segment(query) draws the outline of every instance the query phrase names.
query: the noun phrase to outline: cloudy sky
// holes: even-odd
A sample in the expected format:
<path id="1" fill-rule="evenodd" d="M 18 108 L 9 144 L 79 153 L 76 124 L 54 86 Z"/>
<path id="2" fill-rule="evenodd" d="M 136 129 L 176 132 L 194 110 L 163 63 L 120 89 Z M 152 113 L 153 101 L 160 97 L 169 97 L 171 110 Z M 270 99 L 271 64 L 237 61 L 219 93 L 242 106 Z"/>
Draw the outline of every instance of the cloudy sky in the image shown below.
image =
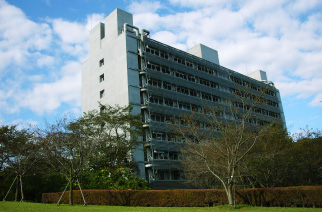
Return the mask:
<path id="1" fill-rule="evenodd" d="M 196 44 L 201 43 L 218 50 L 221 65 L 244 74 L 260 69 L 266 71 L 269 80 L 273 81 L 281 93 L 288 128 L 291 133 L 307 126 L 322 129 L 322 0 L 316 0 L 165 0 L 161 1 L 111 0 L 107 1 L 103 0 L 0 0 L 0 124 L 36 124 L 59 117 L 64 113 L 72 113 L 79 117 L 81 109 L 81 64 L 88 56 L 89 31 L 117 7 L 132 13 L 134 17 L 134 25 L 149 30 L 152 38 L 183 50 L 187 50 Z"/>

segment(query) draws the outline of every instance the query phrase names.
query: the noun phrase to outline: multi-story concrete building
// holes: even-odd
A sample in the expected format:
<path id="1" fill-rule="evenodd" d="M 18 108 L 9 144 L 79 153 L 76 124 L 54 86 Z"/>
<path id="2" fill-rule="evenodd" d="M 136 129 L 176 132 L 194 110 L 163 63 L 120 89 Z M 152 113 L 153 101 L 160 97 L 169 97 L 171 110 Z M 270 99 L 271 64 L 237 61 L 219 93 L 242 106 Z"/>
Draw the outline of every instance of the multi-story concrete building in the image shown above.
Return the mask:
<path id="1" fill-rule="evenodd" d="M 205 104 L 215 107 L 221 103 L 227 101 L 231 98 L 233 90 L 241 86 L 249 88 L 256 92 L 263 87 L 268 88 L 263 96 L 267 104 L 258 107 L 254 113 L 258 113 L 260 119 L 256 121 L 268 121 L 273 120 L 285 123 L 279 92 L 272 83 L 267 81 L 266 73 L 262 71 L 253 72 L 249 77 L 220 66 L 217 51 L 203 45 L 198 45 L 186 52 L 177 49 L 149 38 L 149 30 L 140 30 L 133 25 L 132 14 L 117 9 L 106 17 L 105 22 L 97 25 L 90 31 L 90 48 L 88 60 L 84 62 L 82 72 L 82 112 L 98 109 L 98 103 L 114 105 L 125 105 L 132 104 L 134 108 L 133 112 L 137 114 L 141 112 L 146 134 L 143 139 L 146 145 L 133 151 L 133 159 L 137 162 L 140 172 L 140 177 L 145 178 L 156 187 L 161 186 L 171 188 L 179 187 L 184 180 L 182 172 L 177 168 L 181 157 L 179 149 L 182 138 L 176 136 L 167 126 L 174 117 L 178 117 L 182 112 L 197 111 L 202 113 Z"/>

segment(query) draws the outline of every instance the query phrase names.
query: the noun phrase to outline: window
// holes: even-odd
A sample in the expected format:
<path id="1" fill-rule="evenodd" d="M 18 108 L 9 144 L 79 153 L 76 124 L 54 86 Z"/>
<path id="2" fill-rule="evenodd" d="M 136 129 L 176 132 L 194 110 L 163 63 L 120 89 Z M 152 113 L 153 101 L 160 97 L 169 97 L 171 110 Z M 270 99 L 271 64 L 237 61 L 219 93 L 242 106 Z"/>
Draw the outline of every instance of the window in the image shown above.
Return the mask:
<path id="1" fill-rule="evenodd" d="M 161 66 L 161 72 L 166 74 L 170 74 L 169 68 L 167 67 Z"/>
<path id="2" fill-rule="evenodd" d="M 153 132 L 152 135 L 152 139 L 159 140 L 166 140 L 166 135 L 164 133 L 160 132 Z"/>
<path id="3" fill-rule="evenodd" d="M 212 95 L 214 96 L 212 96 L 212 101 L 216 102 L 220 102 L 221 100 L 221 98 L 217 96 Z"/>
<path id="4" fill-rule="evenodd" d="M 206 71 L 206 68 L 205 67 L 201 65 L 197 65 L 197 69 L 204 72 Z"/>
<path id="5" fill-rule="evenodd" d="M 148 68 L 152 70 L 160 71 L 161 70 L 160 65 L 148 62 L 147 67 Z"/>
<path id="6" fill-rule="evenodd" d="M 211 95 L 204 93 L 202 93 L 202 99 L 208 100 L 211 101 L 212 100 Z"/>
<path id="7" fill-rule="evenodd" d="M 146 46 L 146 52 L 159 56 L 159 50 L 153 48 L 148 46 Z"/>
<path id="8" fill-rule="evenodd" d="M 215 88 L 219 89 L 217 88 L 219 87 L 217 83 L 211 82 L 210 83 L 210 87 Z"/>
<path id="9" fill-rule="evenodd" d="M 104 74 L 101 74 L 99 77 L 99 82 L 103 82 L 104 80 Z"/>
<path id="10" fill-rule="evenodd" d="M 186 61 L 186 65 L 190 67 L 193 67 L 193 63 L 188 61 Z"/>
<path id="11" fill-rule="evenodd" d="M 190 96 L 195 96 L 196 98 L 197 94 L 197 91 L 195 90 L 191 90 L 193 89 L 189 90 L 190 94 Z"/>
<path id="12" fill-rule="evenodd" d="M 160 51 L 160 56 L 163 58 L 168 59 L 168 54 L 166 52 Z"/>
<path id="13" fill-rule="evenodd" d="M 193 76 L 192 75 L 188 75 L 188 80 L 192 82 L 196 82 L 196 78 Z"/>
<path id="14" fill-rule="evenodd" d="M 172 89 L 172 88 L 171 84 L 167 83 L 168 82 L 163 82 L 163 88 L 171 91 Z"/>
<path id="15" fill-rule="evenodd" d="M 189 95 L 189 89 L 185 87 L 179 86 L 177 88 L 177 92 L 184 94 Z"/>
<path id="16" fill-rule="evenodd" d="M 105 96 L 105 92 L 106 91 L 102 90 L 100 92 L 100 98 L 103 98 Z"/>
<path id="17" fill-rule="evenodd" d="M 199 82 L 201 82 L 199 83 L 206 86 L 210 86 L 210 82 L 207 80 L 200 78 Z"/>
<path id="18" fill-rule="evenodd" d="M 185 73 L 178 71 L 175 73 L 175 76 L 183 79 L 187 80 L 188 77 Z"/>
<path id="19" fill-rule="evenodd" d="M 150 79 L 152 80 L 149 80 L 149 84 L 156 87 L 162 88 L 162 81 L 154 79 Z"/>
<path id="20" fill-rule="evenodd" d="M 171 107 L 176 107 L 176 104 L 173 100 L 165 98 L 164 101 L 165 99 L 165 105 Z"/>
<path id="21" fill-rule="evenodd" d="M 179 157 L 177 152 L 169 152 L 169 156 L 171 160 L 179 160 Z"/>
<path id="22" fill-rule="evenodd" d="M 168 154 L 164 152 L 154 152 L 153 155 L 154 159 L 158 159 L 167 160 L 168 158 Z"/>
<path id="23" fill-rule="evenodd" d="M 155 96 L 151 96 L 150 98 L 150 102 L 153 103 L 159 104 L 163 104 L 163 98 L 161 97 Z"/>
<path id="24" fill-rule="evenodd" d="M 99 67 L 102 67 L 104 64 L 104 58 L 100 60 L 99 63 Z"/>
<path id="25" fill-rule="evenodd" d="M 177 57 L 174 57 L 174 61 L 181 64 L 185 65 L 185 60 L 181 58 Z"/>
<path id="26" fill-rule="evenodd" d="M 165 117 L 163 115 L 159 114 L 151 114 L 151 120 L 154 121 L 161 122 L 165 122 Z"/>
<path id="27" fill-rule="evenodd" d="M 192 110 L 190 108 L 190 104 L 183 102 L 179 102 L 179 108 L 183 110 Z"/>
<path id="28" fill-rule="evenodd" d="M 155 174 L 155 179 L 158 180 L 170 180 L 170 174 L 169 170 L 157 170 Z"/>

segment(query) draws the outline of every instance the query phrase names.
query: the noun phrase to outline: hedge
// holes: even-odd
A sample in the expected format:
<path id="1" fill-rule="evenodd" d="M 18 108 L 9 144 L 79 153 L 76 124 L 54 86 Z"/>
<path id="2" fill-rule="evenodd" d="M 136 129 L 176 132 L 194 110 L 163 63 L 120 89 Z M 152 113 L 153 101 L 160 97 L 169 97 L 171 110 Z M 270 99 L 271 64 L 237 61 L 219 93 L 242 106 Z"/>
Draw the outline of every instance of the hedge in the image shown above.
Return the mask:
<path id="1" fill-rule="evenodd" d="M 238 202 L 241 204 L 250 204 L 256 206 L 261 206 L 300 207 L 322 207 L 322 186 L 301 186 L 297 187 L 287 187 L 267 188 L 245 189 L 241 189 L 236 191 Z"/>
<path id="2" fill-rule="evenodd" d="M 187 189 L 183 190 L 150 190 L 146 191 L 130 190 L 83 190 L 84 196 L 87 204 L 96 205 L 138 206 L 169 207 L 199 207 L 220 205 L 229 203 L 228 202 L 225 191 L 222 189 Z M 236 190 L 236 200 L 237 204 L 248 204 L 256 206 L 305 207 L 322 207 L 322 186 L 305 186 L 301 187 L 272 188 L 252 189 L 240 189 Z M 62 193 L 58 192 L 59 193 L 44 193 L 42 196 L 42 203 L 57 203 Z M 74 190 L 74 204 L 84 204 L 79 190 Z M 68 198 L 69 194 L 67 191 L 63 197 L 61 203 L 64 204 L 68 204 Z"/>

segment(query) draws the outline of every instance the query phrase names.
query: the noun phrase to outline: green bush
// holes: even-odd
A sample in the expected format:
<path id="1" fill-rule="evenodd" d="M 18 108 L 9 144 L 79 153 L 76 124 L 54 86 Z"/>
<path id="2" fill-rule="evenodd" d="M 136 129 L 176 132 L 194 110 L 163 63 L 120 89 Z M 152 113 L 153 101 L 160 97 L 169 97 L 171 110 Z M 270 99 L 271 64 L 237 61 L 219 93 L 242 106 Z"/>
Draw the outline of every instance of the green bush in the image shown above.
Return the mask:
<path id="1" fill-rule="evenodd" d="M 143 179 L 139 178 L 127 168 L 119 168 L 113 171 L 112 171 L 107 168 L 100 170 L 96 170 L 86 171 L 81 177 L 80 181 L 82 188 L 87 189 L 100 189 L 123 190 L 145 190 L 150 189 L 147 181 Z"/>

